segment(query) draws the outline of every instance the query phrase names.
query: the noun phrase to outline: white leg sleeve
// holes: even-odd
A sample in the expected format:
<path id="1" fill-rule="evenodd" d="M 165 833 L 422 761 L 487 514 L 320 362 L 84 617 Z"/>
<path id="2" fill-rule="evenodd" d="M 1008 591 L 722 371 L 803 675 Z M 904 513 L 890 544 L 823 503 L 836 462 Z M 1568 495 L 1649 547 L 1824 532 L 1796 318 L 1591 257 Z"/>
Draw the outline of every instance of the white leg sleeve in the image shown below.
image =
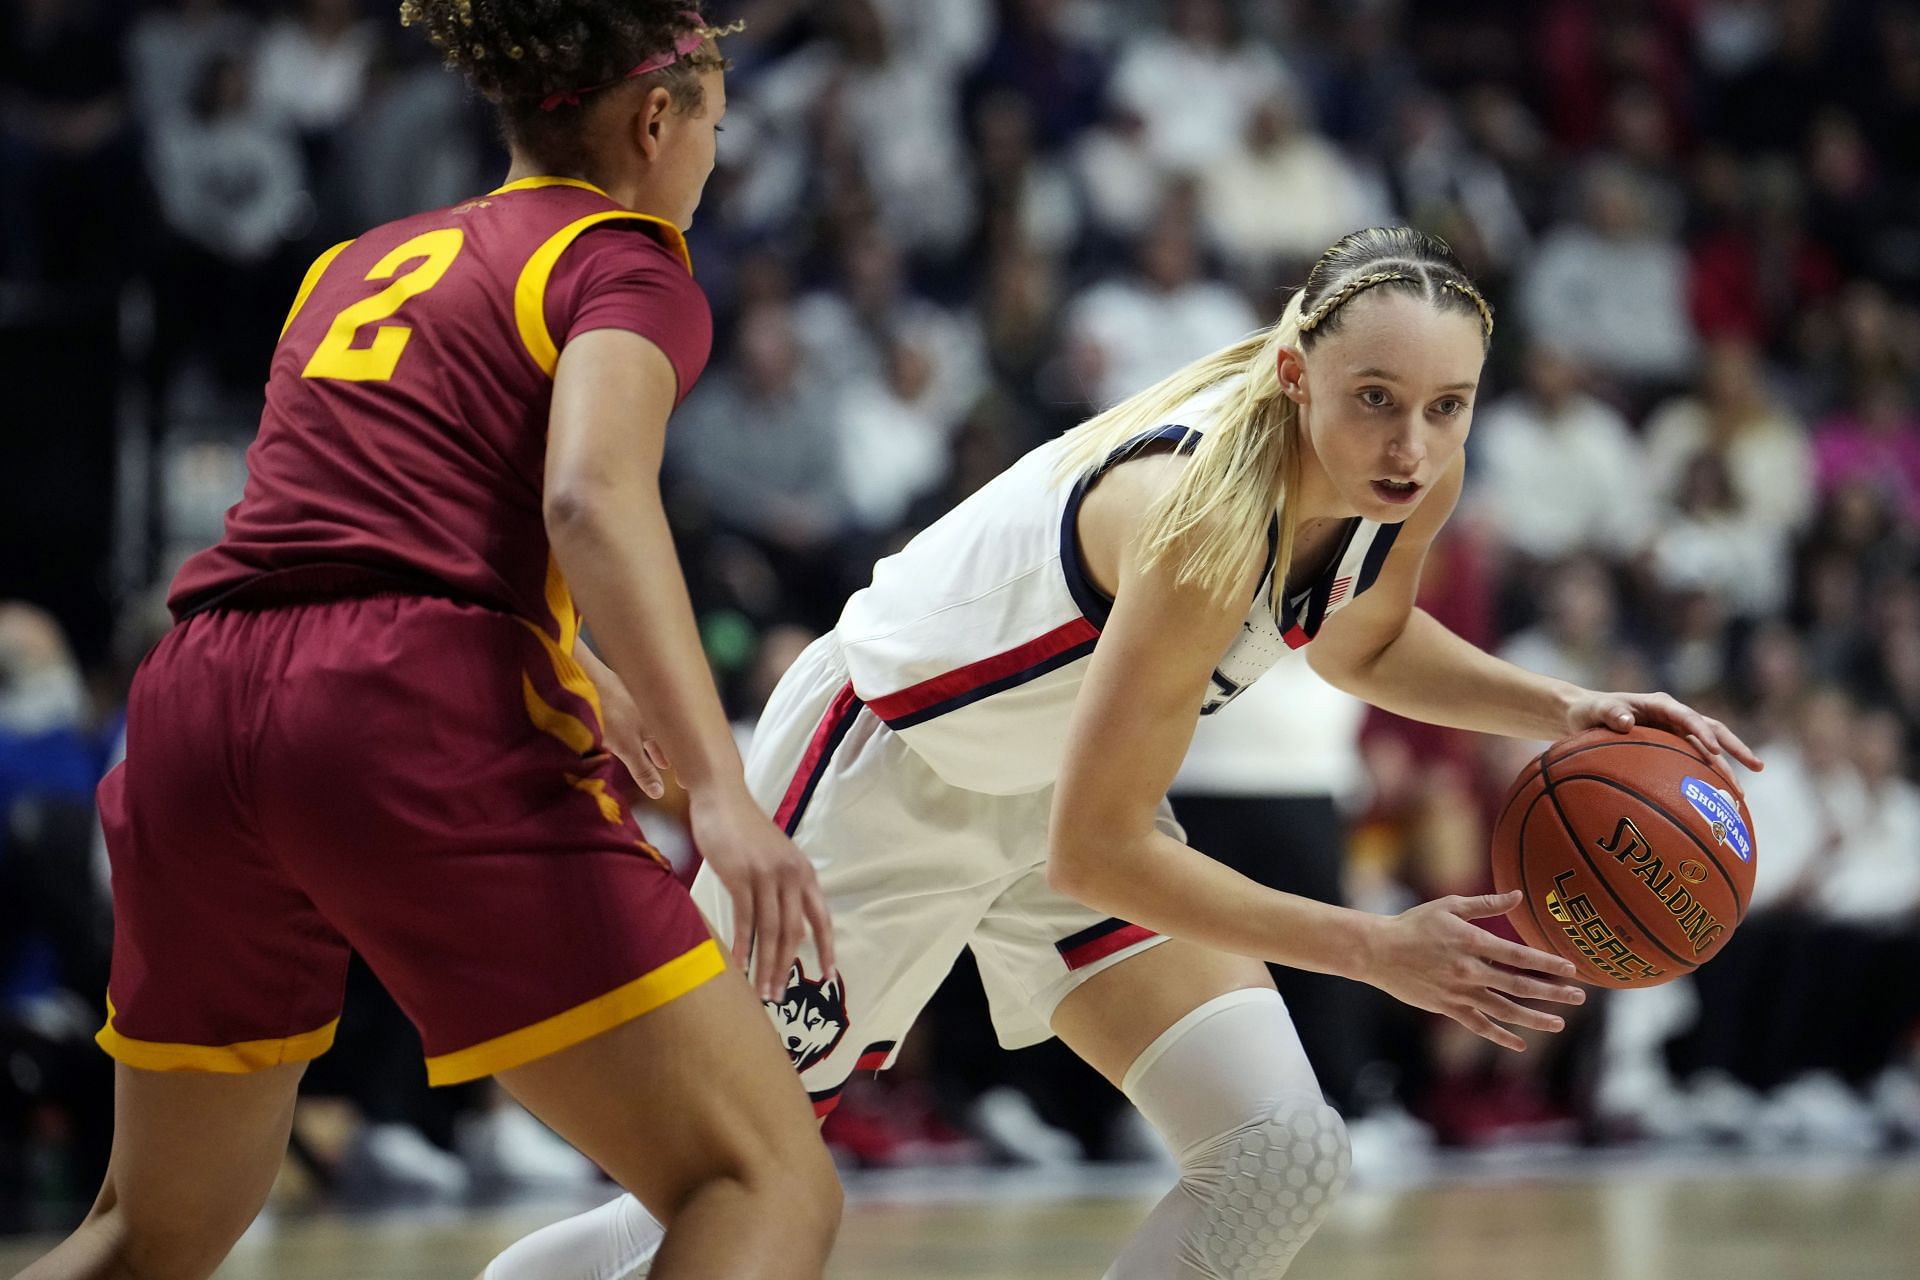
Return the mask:
<path id="1" fill-rule="evenodd" d="M 483 1271 L 481 1280 L 641 1280 L 649 1274 L 653 1258 L 664 1237 L 664 1230 L 631 1195 L 623 1195 L 605 1205 L 537 1230 L 503 1250 Z"/>
<path id="2" fill-rule="evenodd" d="M 1325 1104 L 1283 1002 L 1271 988 L 1231 992 L 1196 1008 L 1152 1043 L 1128 1071 L 1122 1089 L 1167 1142 L 1183 1170 L 1180 1182 L 1155 1208 L 1106 1275 L 1106 1280 L 1267 1280 L 1281 1276 L 1327 1212 L 1351 1168 L 1345 1123 Z"/>

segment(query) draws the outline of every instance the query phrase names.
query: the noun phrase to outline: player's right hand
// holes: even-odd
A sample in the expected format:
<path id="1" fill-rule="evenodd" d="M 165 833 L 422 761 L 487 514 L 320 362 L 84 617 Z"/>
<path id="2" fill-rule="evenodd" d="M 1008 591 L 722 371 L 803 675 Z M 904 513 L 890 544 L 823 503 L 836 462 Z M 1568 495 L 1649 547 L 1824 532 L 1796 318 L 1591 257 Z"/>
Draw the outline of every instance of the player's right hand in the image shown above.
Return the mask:
<path id="1" fill-rule="evenodd" d="M 831 923 L 815 869 L 798 847 L 768 819 L 744 789 L 717 794 L 691 796 L 689 818 L 696 847 L 731 895 L 733 910 L 732 960 L 743 967 L 752 959 L 751 981 L 763 1002 L 779 998 L 804 936 L 811 928 L 823 973 L 835 972 Z"/>
<path id="2" fill-rule="evenodd" d="M 1576 966 L 1562 958 L 1498 936 L 1468 922 L 1508 913 L 1520 905 L 1520 892 L 1472 897 L 1453 896 L 1429 901 L 1385 920 L 1375 931 L 1361 978 L 1407 1004 L 1449 1017 L 1476 1034 L 1511 1051 L 1524 1051 L 1525 1042 L 1504 1024 L 1555 1033 L 1565 1025 L 1561 1017 L 1518 1002 L 1527 999 L 1578 1005 L 1585 1001 L 1583 989 L 1555 979 L 1574 976 Z"/>

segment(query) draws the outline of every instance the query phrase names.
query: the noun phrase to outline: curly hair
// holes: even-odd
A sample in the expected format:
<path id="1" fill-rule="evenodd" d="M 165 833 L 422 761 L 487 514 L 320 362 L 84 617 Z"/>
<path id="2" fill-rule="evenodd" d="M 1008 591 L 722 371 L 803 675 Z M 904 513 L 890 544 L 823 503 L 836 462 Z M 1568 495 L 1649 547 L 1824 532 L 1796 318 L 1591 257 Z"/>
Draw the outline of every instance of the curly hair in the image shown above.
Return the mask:
<path id="1" fill-rule="evenodd" d="M 672 49 L 682 37 L 696 32 L 715 39 L 739 29 L 739 24 L 721 28 L 708 25 L 701 13 L 702 0 L 402 0 L 399 13 L 402 26 L 419 26 L 444 53 L 447 66 L 461 71 L 476 90 L 496 105 L 507 140 L 555 171 L 578 172 L 586 161 L 584 120 L 592 104 L 646 58 Z M 639 80 L 668 90 L 678 111 L 698 111 L 704 103 L 699 74 L 728 65 L 711 45 Z M 551 102 L 556 94 L 567 94 L 565 102 Z"/>

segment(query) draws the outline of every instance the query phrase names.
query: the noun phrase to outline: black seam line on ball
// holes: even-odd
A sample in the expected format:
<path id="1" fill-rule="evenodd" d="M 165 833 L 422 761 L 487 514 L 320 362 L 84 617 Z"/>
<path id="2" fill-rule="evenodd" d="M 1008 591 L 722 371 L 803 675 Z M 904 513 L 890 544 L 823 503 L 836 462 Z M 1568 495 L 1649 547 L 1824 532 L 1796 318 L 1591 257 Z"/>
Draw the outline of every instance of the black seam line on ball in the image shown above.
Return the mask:
<path id="1" fill-rule="evenodd" d="M 1617 904 L 1625 915 L 1641 932 L 1646 941 L 1663 953 L 1676 965 L 1684 966 L 1688 973 L 1698 968 L 1698 962 L 1684 959 L 1665 946 L 1639 918 L 1625 900 L 1621 898 L 1598 865 L 1587 852 L 1558 798 L 1554 793 L 1555 781 L 1543 766 L 1543 775 L 1547 775 L 1547 793 L 1575 850 L 1587 865 L 1595 880 Z"/>
<path id="2" fill-rule="evenodd" d="M 1719 770 L 1695 751 L 1665 743 L 1621 736 L 1618 741 L 1593 743 L 1571 751 L 1558 758 L 1555 763 L 1560 764 L 1576 756 L 1607 747 L 1626 745 L 1647 747 L 1679 754 L 1717 774 Z M 1721 781 L 1730 781 L 1727 777 L 1722 777 Z"/>
<path id="3" fill-rule="evenodd" d="M 1691 830 L 1683 819 L 1653 799 L 1631 790 L 1612 778 L 1599 775 L 1571 775 L 1560 781 L 1591 780 L 1627 794 L 1663 817 L 1696 846 L 1715 867 L 1725 879 L 1736 906 L 1735 925 L 1744 920 L 1747 905 L 1742 901 L 1733 875 L 1712 847 Z"/>
<path id="4" fill-rule="evenodd" d="M 1537 756 L 1511 784 L 1505 801 L 1502 805 L 1495 824 L 1496 829 L 1523 792 L 1527 784 L 1538 778 L 1545 784 L 1545 771 Z M 1527 769 L 1533 770 L 1528 774 Z"/>
<path id="5" fill-rule="evenodd" d="M 1526 855 L 1525 833 L 1533 811 L 1544 800 L 1548 798 L 1548 789 L 1543 780 L 1539 792 L 1527 806 L 1525 812 L 1521 815 L 1517 839 L 1516 861 L 1518 865 L 1520 884 L 1523 895 L 1523 906 L 1531 904 L 1533 899 Z"/>

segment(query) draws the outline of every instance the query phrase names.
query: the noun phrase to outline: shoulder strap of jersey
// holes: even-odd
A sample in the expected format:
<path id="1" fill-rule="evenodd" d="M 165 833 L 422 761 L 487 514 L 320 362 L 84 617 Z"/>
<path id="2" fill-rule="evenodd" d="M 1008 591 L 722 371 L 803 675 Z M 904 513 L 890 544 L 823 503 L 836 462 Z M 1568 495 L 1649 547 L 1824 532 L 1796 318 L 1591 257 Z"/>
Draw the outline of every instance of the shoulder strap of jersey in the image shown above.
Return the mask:
<path id="1" fill-rule="evenodd" d="M 622 209 L 600 211 L 574 220 L 547 238 L 532 254 L 515 284 L 514 306 L 517 329 L 528 354 L 549 378 L 557 367 L 559 352 L 546 322 L 545 303 L 547 287 L 559 259 L 581 234 L 596 226 L 615 221 L 637 222 L 663 244 L 692 274 L 691 258 L 681 231 L 671 223 L 654 216 Z M 519 180 L 499 189 L 495 194 L 544 186 L 569 185 L 600 192 L 591 184 L 568 178 L 538 177 Z"/>
<path id="2" fill-rule="evenodd" d="M 311 264 L 300 285 L 280 332 L 280 336 L 284 337 L 286 332 L 305 304 L 326 270 L 341 253 L 352 244 L 352 239 L 335 245 L 324 252 Z"/>

